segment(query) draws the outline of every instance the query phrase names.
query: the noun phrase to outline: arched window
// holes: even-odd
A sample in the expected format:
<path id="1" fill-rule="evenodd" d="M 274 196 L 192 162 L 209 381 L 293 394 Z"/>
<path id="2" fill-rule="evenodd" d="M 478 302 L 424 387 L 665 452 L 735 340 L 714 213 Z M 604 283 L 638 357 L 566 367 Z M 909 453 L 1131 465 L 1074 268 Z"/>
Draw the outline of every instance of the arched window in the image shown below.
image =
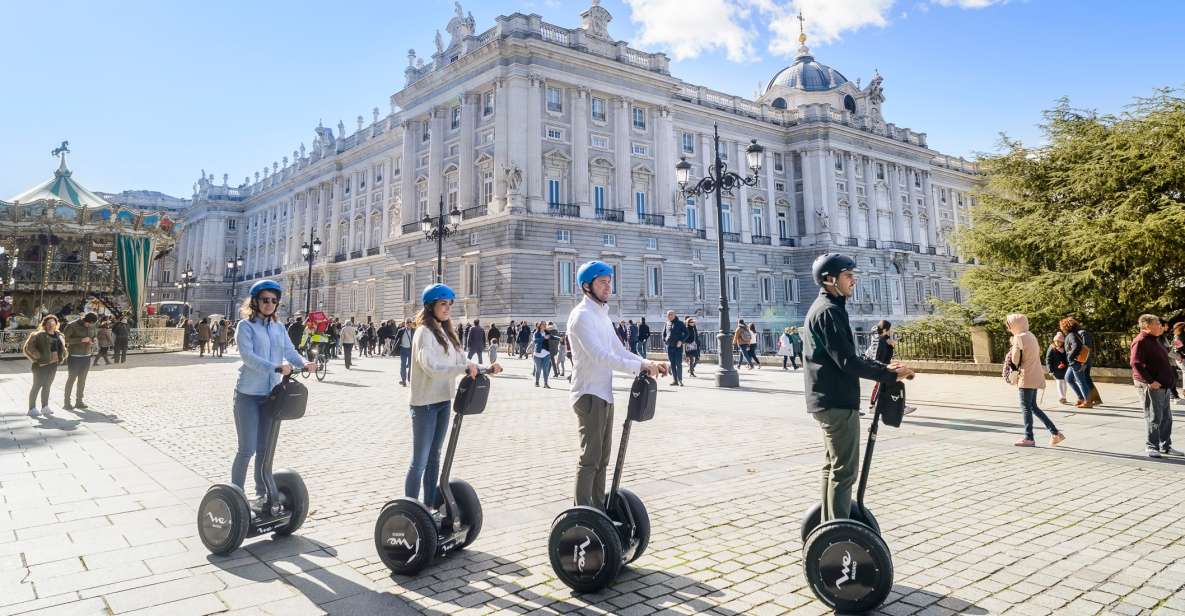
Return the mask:
<path id="1" fill-rule="evenodd" d="M 786 100 L 780 97 L 773 100 L 772 106 L 777 109 L 786 109 L 787 105 Z"/>
<path id="2" fill-rule="evenodd" d="M 845 95 L 843 102 L 844 109 L 853 114 L 857 112 L 856 104 L 855 101 L 851 95 Z"/>

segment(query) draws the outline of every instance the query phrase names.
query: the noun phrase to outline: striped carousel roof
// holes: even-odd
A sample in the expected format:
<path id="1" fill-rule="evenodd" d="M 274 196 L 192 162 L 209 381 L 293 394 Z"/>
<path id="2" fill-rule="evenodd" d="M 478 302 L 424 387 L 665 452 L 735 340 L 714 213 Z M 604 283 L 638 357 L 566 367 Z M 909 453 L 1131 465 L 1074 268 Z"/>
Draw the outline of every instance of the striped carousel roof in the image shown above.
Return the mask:
<path id="1" fill-rule="evenodd" d="M 33 188 L 12 197 L 7 201 L 12 202 L 30 203 L 41 199 L 63 201 L 78 207 L 96 207 L 110 206 L 110 203 L 83 187 L 72 178 L 72 172 L 68 169 L 63 154 L 59 167 L 54 173 L 54 177 Z"/>

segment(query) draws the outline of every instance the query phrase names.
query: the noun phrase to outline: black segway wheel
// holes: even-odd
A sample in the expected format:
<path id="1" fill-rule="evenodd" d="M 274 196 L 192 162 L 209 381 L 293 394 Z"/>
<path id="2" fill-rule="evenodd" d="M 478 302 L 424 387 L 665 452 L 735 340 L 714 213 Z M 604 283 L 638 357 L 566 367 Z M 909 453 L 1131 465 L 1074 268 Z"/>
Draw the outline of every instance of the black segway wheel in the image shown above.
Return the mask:
<path id="1" fill-rule="evenodd" d="M 434 558 L 438 547 L 438 537 L 436 525 L 427 510 L 417 502 L 405 499 L 397 499 L 385 505 L 376 522 L 375 533 L 375 541 L 376 549 L 383 563 L 394 573 L 405 575 L 414 575 L 429 565 Z"/>
<path id="2" fill-rule="evenodd" d="M 630 513 L 634 523 L 629 545 L 624 546 L 627 552 L 633 545 L 633 553 L 629 555 L 626 564 L 632 563 L 644 553 L 648 545 L 651 531 L 650 521 L 646 507 L 638 496 L 629 490 L 622 488 L 618 491 L 619 498 L 614 501 L 614 512 L 613 517 L 619 521 L 627 521 L 621 507 L 628 507 Z"/>
<path id="3" fill-rule="evenodd" d="M 283 469 L 273 473 L 273 477 L 283 505 L 291 515 L 289 522 L 273 530 L 275 536 L 286 536 L 292 534 L 302 526 L 309 511 L 309 498 L 307 489 L 300 475 L 291 469 Z"/>
<path id="4" fill-rule="evenodd" d="M 880 536 L 865 524 L 848 519 L 826 521 L 808 536 L 803 556 L 804 573 L 809 586 L 817 598 L 829 607 L 840 613 L 863 613 L 879 607 L 892 589 L 894 573 L 889 549 Z"/>
<path id="5" fill-rule="evenodd" d="M 199 506 L 197 518 L 199 537 L 210 552 L 217 555 L 229 554 L 239 548 L 246 537 L 250 523 L 250 511 L 248 502 L 241 489 L 234 485 L 218 484 L 208 489 Z"/>
<path id="6" fill-rule="evenodd" d="M 609 517 L 599 510 L 589 507 L 578 507 L 563 511 L 553 523 L 549 539 L 549 556 L 554 572 L 561 581 L 578 593 L 599 591 L 607 587 L 617 576 L 623 564 L 623 550 L 620 537 Z"/>
<path id="7" fill-rule="evenodd" d="M 878 535 L 881 534 L 881 530 L 875 517 L 870 510 L 866 508 L 860 503 L 856 501 L 852 501 L 851 506 L 851 519 L 865 524 L 872 528 Z M 821 520 L 822 510 L 822 504 L 817 504 L 808 511 L 803 520 L 801 528 L 801 541 L 805 547 L 807 538 L 813 530 L 819 526 Z"/>
<path id="8" fill-rule="evenodd" d="M 483 522 L 483 514 L 481 504 L 475 489 L 469 484 L 462 480 L 452 480 L 449 484 L 459 511 L 461 523 L 469 528 L 465 539 L 456 549 L 461 550 L 474 542 L 480 533 Z"/>

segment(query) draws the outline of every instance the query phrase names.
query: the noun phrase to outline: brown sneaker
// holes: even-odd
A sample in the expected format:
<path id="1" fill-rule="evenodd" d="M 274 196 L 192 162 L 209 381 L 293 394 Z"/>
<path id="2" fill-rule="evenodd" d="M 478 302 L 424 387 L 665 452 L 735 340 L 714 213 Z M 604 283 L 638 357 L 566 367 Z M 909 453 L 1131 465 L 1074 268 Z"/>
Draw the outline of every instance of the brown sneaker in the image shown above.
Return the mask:
<path id="1" fill-rule="evenodd" d="M 1059 432 L 1059 433 L 1052 435 L 1050 439 L 1050 446 L 1056 446 L 1060 443 L 1065 440 L 1065 436 L 1063 432 Z"/>
<path id="2" fill-rule="evenodd" d="M 1025 439 L 1023 438 L 1014 443 L 1015 446 L 1020 447 L 1035 447 L 1035 441 L 1031 439 Z"/>

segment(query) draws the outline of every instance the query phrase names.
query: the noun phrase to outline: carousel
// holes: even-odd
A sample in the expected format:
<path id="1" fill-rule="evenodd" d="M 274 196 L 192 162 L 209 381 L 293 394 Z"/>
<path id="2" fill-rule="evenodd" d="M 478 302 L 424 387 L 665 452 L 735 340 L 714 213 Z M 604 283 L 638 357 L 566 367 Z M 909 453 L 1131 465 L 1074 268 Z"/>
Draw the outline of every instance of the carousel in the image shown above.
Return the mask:
<path id="1" fill-rule="evenodd" d="M 67 141 L 51 153 L 60 160 L 52 178 L 8 200 L 0 200 L 0 330 L 8 332 L 35 327 L 43 315 L 53 313 L 67 320 L 89 311 L 108 317 L 126 317 L 133 327 L 139 322 L 146 299 L 147 277 L 152 261 L 172 248 L 174 241 L 174 222 L 165 212 L 146 212 L 110 203 L 77 183 L 66 163 Z"/>

